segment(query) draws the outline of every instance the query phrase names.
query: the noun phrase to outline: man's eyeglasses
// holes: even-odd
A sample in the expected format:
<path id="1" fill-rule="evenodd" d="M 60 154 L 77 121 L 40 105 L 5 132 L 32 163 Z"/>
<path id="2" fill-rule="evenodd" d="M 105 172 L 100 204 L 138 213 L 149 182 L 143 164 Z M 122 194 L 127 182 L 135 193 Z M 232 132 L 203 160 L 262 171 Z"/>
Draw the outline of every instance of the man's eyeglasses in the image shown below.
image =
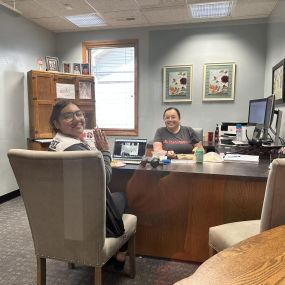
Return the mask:
<path id="1" fill-rule="evenodd" d="M 79 110 L 75 112 L 70 112 L 62 113 L 61 115 L 64 120 L 69 122 L 72 121 L 73 121 L 75 115 L 78 119 L 80 119 L 84 117 L 84 113 L 80 110 Z"/>

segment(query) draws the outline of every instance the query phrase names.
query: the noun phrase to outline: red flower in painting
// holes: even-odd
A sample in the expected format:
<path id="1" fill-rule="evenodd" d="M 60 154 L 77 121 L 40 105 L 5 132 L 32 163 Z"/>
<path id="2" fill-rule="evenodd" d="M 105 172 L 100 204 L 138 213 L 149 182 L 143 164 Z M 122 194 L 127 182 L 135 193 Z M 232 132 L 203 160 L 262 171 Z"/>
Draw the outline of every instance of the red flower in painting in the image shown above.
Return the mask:
<path id="1" fill-rule="evenodd" d="M 221 82 L 224 83 L 228 83 L 229 79 L 230 78 L 226 75 L 225 75 L 221 77 Z"/>
<path id="2" fill-rule="evenodd" d="M 186 85 L 187 80 L 186 79 L 185 77 L 184 77 L 180 79 L 180 84 L 185 85 Z"/>

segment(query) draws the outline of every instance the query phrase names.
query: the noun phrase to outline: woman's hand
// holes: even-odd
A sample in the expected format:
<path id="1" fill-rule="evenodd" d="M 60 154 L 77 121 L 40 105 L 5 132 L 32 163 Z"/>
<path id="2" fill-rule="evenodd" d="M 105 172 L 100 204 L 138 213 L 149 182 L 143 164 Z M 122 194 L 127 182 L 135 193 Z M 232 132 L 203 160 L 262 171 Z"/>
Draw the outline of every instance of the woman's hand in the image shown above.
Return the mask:
<path id="1" fill-rule="evenodd" d="M 99 128 L 95 128 L 93 131 L 95 140 L 95 145 L 98 150 L 103 151 L 109 151 L 109 145 L 106 137 L 104 132 L 100 129 Z"/>

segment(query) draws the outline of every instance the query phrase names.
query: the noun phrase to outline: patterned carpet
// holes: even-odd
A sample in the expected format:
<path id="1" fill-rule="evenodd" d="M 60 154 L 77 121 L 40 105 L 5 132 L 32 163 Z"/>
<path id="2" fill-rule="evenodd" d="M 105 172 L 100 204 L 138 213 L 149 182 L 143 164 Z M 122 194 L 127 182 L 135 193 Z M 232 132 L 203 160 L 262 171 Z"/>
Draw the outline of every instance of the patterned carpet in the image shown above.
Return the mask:
<path id="1" fill-rule="evenodd" d="M 21 196 L 0 204 L 0 235 L 1 239 L 0 246 L 0 285 L 32 285 L 36 284 L 36 262 L 34 252 L 33 243 L 23 203 Z M 121 272 L 115 272 L 109 267 L 103 268 L 103 285 L 169 285 L 179 280 L 192 274 L 198 268 L 198 264 L 193 263 L 179 262 L 146 257 L 137 257 L 136 264 L 137 268 L 136 279 L 131 279 Z M 92 269 L 87 267 L 78 267 L 69 270 L 66 263 L 52 260 L 47 260 L 47 285 L 83 285 L 92 284 L 93 276 Z"/>

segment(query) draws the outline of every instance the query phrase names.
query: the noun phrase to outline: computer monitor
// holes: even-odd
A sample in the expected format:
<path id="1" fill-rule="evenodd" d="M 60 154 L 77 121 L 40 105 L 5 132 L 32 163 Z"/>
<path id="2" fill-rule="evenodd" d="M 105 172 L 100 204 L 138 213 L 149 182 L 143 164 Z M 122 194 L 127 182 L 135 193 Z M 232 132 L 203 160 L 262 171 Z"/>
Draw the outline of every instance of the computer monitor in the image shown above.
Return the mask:
<path id="1" fill-rule="evenodd" d="M 253 126 L 257 126 L 264 129 L 264 130 L 268 130 L 270 128 L 272 120 L 272 117 L 274 109 L 274 95 L 268 96 L 270 97 L 259 99 L 254 99 L 249 101 L 249 102 L 248 125 Z"/>

